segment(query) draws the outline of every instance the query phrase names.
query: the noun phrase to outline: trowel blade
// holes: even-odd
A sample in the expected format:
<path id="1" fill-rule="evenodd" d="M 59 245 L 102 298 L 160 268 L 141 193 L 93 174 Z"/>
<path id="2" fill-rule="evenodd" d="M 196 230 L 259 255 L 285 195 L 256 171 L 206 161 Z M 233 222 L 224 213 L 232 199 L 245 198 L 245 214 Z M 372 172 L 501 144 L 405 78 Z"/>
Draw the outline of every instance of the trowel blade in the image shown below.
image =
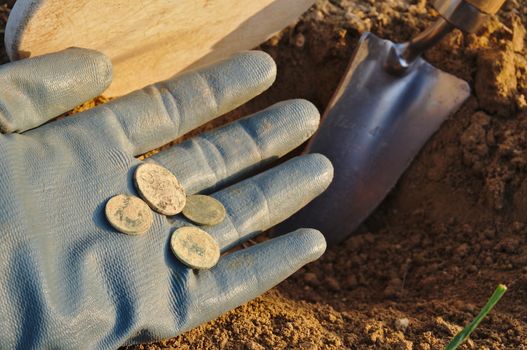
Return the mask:
<path id="1" fill-rule="evenodd" d="M 470 87 L 466 82 L 435 68 L 420 58 L 405 76 L 395 76 L 383 69 L 386 58 L 394 43 L 390 41 L 381 39 L 370 33 L 364 33 L 350 65 L 324 116 L 320 128 L 308 145 L 306 152 L 324 154 L 331 160 L 335 168 L 334 179 L 328 190 L 285 223 L 285 227 L 306 227 L 318 229 L 325 235 L 329 243 L 335 244 L 349 236 L 372 212 L 384 199 L 422 147 L 448 117 L 457 111 L 470 94 Z"/>

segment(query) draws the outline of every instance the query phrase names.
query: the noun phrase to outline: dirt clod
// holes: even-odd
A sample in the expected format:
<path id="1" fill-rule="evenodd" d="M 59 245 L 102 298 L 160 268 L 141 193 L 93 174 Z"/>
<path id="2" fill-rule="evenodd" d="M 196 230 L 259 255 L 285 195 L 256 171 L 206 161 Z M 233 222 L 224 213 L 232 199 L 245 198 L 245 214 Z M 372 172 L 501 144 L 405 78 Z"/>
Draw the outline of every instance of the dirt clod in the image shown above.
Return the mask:
<path id="1" fill-rule="evenodd" d="M 407 329 L 410 323 L 408 318 L 400 318 L 395 321 L 395 327 L 396 329 L 401 331 L 404 333 Z"/>
<path id="2" fill-rule="evenodd" d="M 515 111 L 515 102 L 517 87 L 516 69 L 514 56 L 513 52 L 494 49 L 488 49 L 480 52 L 477 60 L 478 71 L 476 75 L 475 91 L 481 108 L 489 113 L 504 117 L 508 116 Z"/>

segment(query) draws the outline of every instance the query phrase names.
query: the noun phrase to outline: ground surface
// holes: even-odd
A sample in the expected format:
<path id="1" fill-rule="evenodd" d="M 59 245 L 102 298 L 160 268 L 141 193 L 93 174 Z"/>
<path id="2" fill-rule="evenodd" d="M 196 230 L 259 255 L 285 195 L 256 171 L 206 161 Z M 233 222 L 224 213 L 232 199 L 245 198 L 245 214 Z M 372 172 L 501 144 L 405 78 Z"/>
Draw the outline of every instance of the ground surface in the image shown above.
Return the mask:
<path id="1" fill-rule="evenodd" d="M 304 268 L 272 291 L 216 320 L 178 337 L 155 344 L 134 347 L 140 349 L 176 348 L 181 349 L 401 349 L 410 350 L 442 349 L 456 331 L 474 317 L 498 283 L 508 284 L 509 291 L 490 316 L 480 326 L 464 349 L 527 349 L 527 64 L 524 45 L 527 16 L 527 1 L 509 0 L 498 18 L 488 23 L 478 36 L 455 33 L 426 55 L 431 63 L 468 81 L 474 89 L 474 95 L 457 114 L 448 120 L 422 151 L 391 194 L 350 240 L 338 247 L 330 248 L 321 260 Z M 277 82 L 271 90 L 227 117 L 219 119 L 206 128 L 211 127 L 287 98 L 304 97 L 314 102 L 323 110 L 343 73 L 361 32 L 367 30 L 393 40 L 404 40 L 425 27 L 434 15 L 424 1 L 321 0 L 296 24 L 262 46 L 278 61 L 279 73 Z"/>

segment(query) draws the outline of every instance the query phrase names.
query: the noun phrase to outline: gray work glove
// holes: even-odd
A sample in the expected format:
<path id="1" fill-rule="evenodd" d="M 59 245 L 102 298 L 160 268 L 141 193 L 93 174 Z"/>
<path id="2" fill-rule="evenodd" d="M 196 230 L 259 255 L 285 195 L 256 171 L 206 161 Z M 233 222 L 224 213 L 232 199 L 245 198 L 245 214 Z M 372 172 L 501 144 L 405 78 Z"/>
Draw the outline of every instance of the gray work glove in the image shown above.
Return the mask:
<path id="1" fill-rule="evenodd" d="M 104 206 L 108 199 L 119 193 L 137 194 L 131 179 L 136 166 L 141 163 L 135 156 L 156 148 L 240 105 L 268 88 L 275 79 L 276 69 L 271 57 L 261 52 L 243 53 L 210 67 L 151 86 L 75 116 L 44 124 L 48 120 L 101 93 L 111 81 L 111 64 L 103 55 L 89 50 L 69 49 L 62 52 L 5 65 L 0 68 L 0 276 L 0 349 L 41 349 L 110 349 L 120 345 L 169 337 L 188 330 L 256 297 L 281 281 L 303 265 L 318 258 L 325 251 L 325 240 L 317 230 L 305 229 L 223 256 L 212 270 L 195 272 L 180 263 L 170 252 L 169 239 L 175 228 L 190 224 L 180 217 L 168 217 L 154 213 L 154 226 L 143 236 L 129 236 L 113 230 L 104 216 Z M 222 224 L 206 229 L 218 242 L 224 252 L 287 218 L 326 189 L 332 178 L 332 165 L 321 155 L 300 156 L 248 179 L 241 179 L 303 143 L 318 128 L 319 114 L 310 102 L 294 100 L 277 104 L 252 116 L 194 138 L 160 153 L 147 160 L 163 165 L 175 174 L 189 194 L 206 191 L 225 204 L 228 216 Z"/>

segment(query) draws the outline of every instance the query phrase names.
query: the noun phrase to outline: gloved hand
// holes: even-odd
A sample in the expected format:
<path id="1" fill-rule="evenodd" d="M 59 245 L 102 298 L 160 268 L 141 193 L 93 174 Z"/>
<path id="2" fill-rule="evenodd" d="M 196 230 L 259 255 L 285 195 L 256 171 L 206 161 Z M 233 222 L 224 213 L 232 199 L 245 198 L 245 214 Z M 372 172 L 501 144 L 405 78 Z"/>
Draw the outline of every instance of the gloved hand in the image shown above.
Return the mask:
<path id="1" fill-rule="evenodd" d="M 275 79 L 276 68 L 271 58 L 262 52 L 243 53 L 210 67 L 151 86 L 75 116 L 44 124 L 48 120 L 105 90 L 111 79 L 111 65 L 103 55 L 90 50 L 70 49 L 59 53 L 9 64 L 0 68 L 0 206 L 0 348 L 5 349 L 69 349 L 114 348 L 120 345 L 169 337 L 190 329 L 250 300 L 277 284 L 303 265 L 318 258 L 326 248 L 324 238 L 318 231 L 305 229 L 223 256 L 212 270 L 195 272 L 180 263 L 170 252 L 169 239 L 175 228 L 190 224 L 182 218 L 154 214 L 154 225 L 143 236 L 129 236 L 113 230 L 104 216 L 104 206 L 108 199 L 119 193 L 137 194 L 132 181 L 133 172 L 140 161 L 134 157 L 160 146 L 234 108 L 268 88 Z M 206 229 L 219 243 L 223 252 L 287 218 L 323 191 L 332 179 L 332 165 L 321 155 L 301 156 L 248 179 L 237 181 L 301 144 L 315 132 L 319 122 L 318 111 L 307 101 L 295 100 L 277 104 L 250 117 L 186 141 L 148 159 L 164 166 L 175 174 L 189 194 L 206 191 L 225 204 L 228 215 L 223 223 Z"/>

